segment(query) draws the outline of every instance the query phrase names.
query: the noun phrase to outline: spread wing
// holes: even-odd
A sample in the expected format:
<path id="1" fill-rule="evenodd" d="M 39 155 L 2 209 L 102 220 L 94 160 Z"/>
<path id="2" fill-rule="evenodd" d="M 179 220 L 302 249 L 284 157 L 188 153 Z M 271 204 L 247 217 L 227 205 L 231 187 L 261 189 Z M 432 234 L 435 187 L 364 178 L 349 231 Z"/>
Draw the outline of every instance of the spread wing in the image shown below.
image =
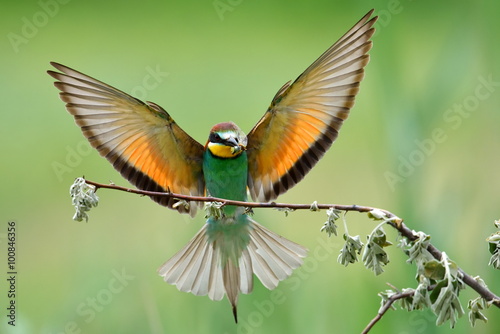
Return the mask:
<path id="1" fill-rule="evenodd" d="M 180 128 L 165 110 L 151 102 L 145 103 L 106 84 L 60 64 L 51 62 L 53 66 L 61 72 L 47 71 L 56 80 L 55 85 L 61 91 L 60 96 L 70 114 L 74 115 L 75 121 L 91 144 L 103 156 L 127 179 L 139 189 L 151 191 L 172 192 L 190 195 L 204 195 L 204 183 L 202 169 L 203 146 L 196 141 Z M 151 197 L 160 204 L 172 208 L 177 201 L 166 197 Z M 188 211 L 182 204 L 176 209 L 180 212 L 189 212 L 192 216 L 196 212 L 197 204 L 192 202 Z"/>
<path id="2" fill-rule="evenodd" d="M 266 113 L 248 135 L 248 146 L 249 164 L 248 187 L 253 200 L 270 201 L 286 191 L 300 181 L 329 148 L 337 137 L 338 132 L 352 107 L 364 73 L 363 67 L 370 61 L 367 52 L 373 47 L 370 39 L 374 32 L 373 26 L 377 17 L 370 19 L 373 9 L 312 64 L 291 84 L 287 83 L 278 91 Z"/>

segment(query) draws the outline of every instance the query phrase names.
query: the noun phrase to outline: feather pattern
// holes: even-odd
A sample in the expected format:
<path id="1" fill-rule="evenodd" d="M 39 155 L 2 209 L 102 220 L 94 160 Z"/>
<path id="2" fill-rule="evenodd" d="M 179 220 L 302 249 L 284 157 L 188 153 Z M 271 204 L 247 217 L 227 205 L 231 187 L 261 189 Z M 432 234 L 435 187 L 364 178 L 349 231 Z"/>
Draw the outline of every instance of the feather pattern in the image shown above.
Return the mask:
<path id="1" fill-rule="evenodd" d="M 252 261 L 253 271 L 266 288 L 273 289 L 277 286 L 279 282 L 290 276 L 293 270 L 301 266 L 303 262 L 302 258 L 307 255 L 307 249 L 302 246 L 282 237 L 259 224 L 249 218 L 252 222 L 250 236 L 250 242 L 248 247 Z"/>
<path id="2" fill-rule="evenodd" d="M 54 85 L 61 91 L 60 96 L 66 104 L 67 111 L 74 116 L 75 121 L 91 144 L 102 156 L 106 157 L 123 176 L 140 189 L 161 192 L 170 191 L 184 194 L 197 195 L 204 195 L 204 184 L 202 170 L 203 146 L 193 139 L 179 127 L 165 110 L 151 102 L 145 103 L 104 83 L 63 65 L 56 63 L 50 63 L 61 72 L 49 71 L 50 75 L 58 80 Z M 163 205 L 173 208 L 177 200 L 161 197 L 153 197 L 152 199 Z M 177 211 L 195 214 L 198 203 L 192 202 L 189 210 L 182 205 L 177 207 Z"/>
<path id="3" fill-rule="evenodd" d="M 232 238 L 210 240 L 207 230 L 209 224 L 205 224 L 190 242 L 159 268 L 158 272 L 167 283 L 176 285 L 179 290 L 185 292 L 190 292 L 196 295 L 207 295 L 213 300 L 221 300 L 226 293 L 232 306 L 234 316 L 237 321 L 236 309 L 239 293 L 249 294 L 253 288 L 253 273 L 257 276 L 268 289 L 274 289 L 278 283 L 291 275 L 292 271 L 303 263 L 303 259 L 307 254 L 307 249 L 267 229 L 244 214 L 243 218 L 248 219 L 248 228 L 250 236 L 250 240 L 247 247 L 241 251 L 241 256 L 227 256 L 228 249 L 232 252 L 239 247 L 239 243 Z M 237 243 L 232 245 L 231 241 Z"/>
<path id="4" fill-rule="evenodd" d="M 164 279 L 167 283 L 176 285 L 179 290 L 185 292 L 190 292 L 196 295 L 209 295 L 210 299 L 218 301 L 222 299 L 225 293 L 220 265 L 220 253 L 214 249 L 214 243 L 208 241 L 207 232 L 207 225 L 204 225 L 200 231 L 192 238 L 190 242 L 159 268 L 158 272 Z M 185 279 L 190 275 L 190 279 Z"/>
<path id="5" fill-rule="evenodd" d="M 287 83 L 278 91 L 266 113 L 248 135 L 248 146 L 249 168 L 248 187 L 253 200 L 264 201 L 273 200 L 299 182 L 324 154 L 336 139 L 343 122 L 347 118 L 359 89 L 359 84 L 364 74 L 364 67 L 369 61 L 368 51 L 373 47 L 370 39 L 374 32 L 373 26 L 377 17 L 370 19 L 373 10 L 368 13 L 352 28 L 301 74 L 292 84 Z"/>

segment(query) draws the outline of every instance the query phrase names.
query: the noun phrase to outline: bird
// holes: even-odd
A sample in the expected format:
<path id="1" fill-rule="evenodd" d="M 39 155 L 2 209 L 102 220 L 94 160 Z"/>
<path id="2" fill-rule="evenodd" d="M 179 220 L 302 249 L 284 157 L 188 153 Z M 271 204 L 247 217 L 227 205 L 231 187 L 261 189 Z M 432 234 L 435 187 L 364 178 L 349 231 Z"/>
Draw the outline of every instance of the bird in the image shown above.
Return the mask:
<path id="1" fill-rule="evenodd" d="M 247 135 L 233 122 L 219 123 L 212 127 L 205 146 L 196 141 L 179 126 L 165 109 L 152 102 L 144 102 L 103 82 L 56 62 L 49 62 L 56 70 L 46 71 L 56 80 L 53 85 L 60 90 L 60 98 L 91 145 L 119 171 L 124 178 L 141 190 L 176 193 L 194 196 L 211 196 L 230 200 L 270 202 L 302 180 L 331 146 L 354 104 L 369 57 L 377 16 L 373 17 L 373 8 L 304 71 L 296 80 L 288 82 L 279 89 L 263 116 Z M 231 305 L 234 321 L 238 323 L 237 306 L 239 293 L 248 294 L 253 291 L 254 274 L 266 288 L 273 289 L 303 263 L 307 253 L 306 248 L 271 231 L 255 221 L 246 209 L 238 206 L 227 205 L 222 207 L 219 215 L 212 215 L 189 242 L 157 270 L 167 283 L 175 285 L 180 291 L 207 296 L 213 300 L 220 300 L 226 295 Z M 160 205 L 194 216 L 202 204 L 195 201 L 184 201 L 164 196 L 150 196 Z"/>

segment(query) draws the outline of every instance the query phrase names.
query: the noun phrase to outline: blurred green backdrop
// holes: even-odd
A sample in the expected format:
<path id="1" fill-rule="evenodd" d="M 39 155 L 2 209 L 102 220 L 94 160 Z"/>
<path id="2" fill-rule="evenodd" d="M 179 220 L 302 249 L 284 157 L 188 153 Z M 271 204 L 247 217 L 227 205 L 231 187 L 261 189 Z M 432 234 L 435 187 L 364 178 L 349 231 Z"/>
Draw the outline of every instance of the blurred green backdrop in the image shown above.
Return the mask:
<path id="1" fill-rule="evenodd" d="M 196 139 L 203 143 L 212 124 L 232 119 L 247 133 L 262 115 L 280 86 L 298 75 L 372 7 L 380 16 L 371 59 L 355 108 L 332 149 L 301 183 L 278 200 L 285 202 L 307 203 L 318 202 L 369 205 L 388 209 L 404 218 L 411 228 L 431 233 L 433 242 L 471 275 L 480 275 L 496 293 L 500 293 L 500 273 L 487 266 L 489 255 L 485 238 L 494 231 L 493 220 L 498 219 L 500 118 L 499 4 L 492 1 L 272 1 L 256 0 L 156 1 L 116 1 L 44 0 L 3 2 L 1 13 L 1 95 L 0 132 L 2 149 L 0 207 L 1 268 L 5 268 L 7 221 L 15 220 L 18 230 L 18 315 L 15 329 L 6 325 L 6 291 L 1 290 L 1 332 L 20 333 L 359 333 L 379 308 L 378 292 L 386 289 L 386 281 L 400 288 L 415 286 L 414 267 L 405 263 L 405 258 L 395 246 L 388 249 L 391 262 L 384 274 L 376 277 L 359 263 L 344 269 L 336 260 L 342 237 L 329 239 L 318 231 L 326 217 L 324 213 L 296 212 L 287 217 L 275 211 L 257 210 L 256 219 L 273 230 L 311 249 L 311 254 L 303 269 L 279 286 L 275 295 L 257 283 L 253 294 L 240 296 L 240 325 L 234 326 L 228 301 L 216 302 L 181 292 L 161 280 L 155 270 L 190 239 L 205 221 L 201 214 L 193 220 L 159 206 L 148 199 L 113 191 L 99 191 L 101 204 L 90 213 L 89 223 L 74 223 L 68 190 L 74 178 L 83 175 L 91 180 L 129 186 L 116 171 L 89 146 L 61 102 L 48 74 L 49 61 L 58 61 L 141 98 L 159 103 Z M 471 328 L 465 316 L 452 331 L 447 324 L 436 329 L 434 317 L 428 312 L 389 311 L 372 333 L 498 333 L 500 314 L 498 308 L 485 311 L 490 323 Z M 347 215 L 351 234 L 368 234 L 375 225 L 362 214 Z M 476 295 L 469 289 L 462 294 L 463 305 Z"/>

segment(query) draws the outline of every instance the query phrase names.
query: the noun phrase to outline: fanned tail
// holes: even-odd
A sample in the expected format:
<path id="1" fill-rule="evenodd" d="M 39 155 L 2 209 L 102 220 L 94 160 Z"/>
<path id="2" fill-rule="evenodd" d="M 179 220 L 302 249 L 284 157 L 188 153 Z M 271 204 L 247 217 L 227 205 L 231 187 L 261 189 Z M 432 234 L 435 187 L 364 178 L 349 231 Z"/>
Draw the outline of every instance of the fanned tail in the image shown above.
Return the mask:
<path id="1" fill-rule="evenodd" d="M 163 277 L 166 282 L 170 284 L 176 285 L 179 290 L 185 292 L 190 292 L 196 295 L 208 295 L 210 299 L 218 301 L 222 299 L 225 293 L 222 276 L 219 263 L 220 253 L 214 249 L 214 244 L 209 242 L 206 231 L 207 225 L 205 224 L 197 234 L 178 252 L 158 269 L 159 275 Z"/>
<path id="2" fill-rule="evenodd" d="M 241 254 L 227 254 L 237 250 L 241 240 L 236 241 L 224 233 L 213 238 L 209 238 L 207 231 L 208 224 L 205 224 L 189 243 L 159 268 L 158 272 L 167 283 L 176 285 L 179 290 L 185 292 L 190 292 L 196 295 L 208 295 L 210 299 L 219 301 L 226 294 L 231 305 L 235 322 L 237 322 L 237 305 L 239 293 L 249 294 L 253 288 L 253 274 L 255 274 L 268 289 L 274 289 L 279 282 L 290 276 L 292 272 L 302 264 L 307 252 L 305 248 L 267 229 L 248 217 L 247 218 L 249 223 L 245 229 L 250 237 L 245 249 L 240 250 Z"/>
<path id="3" fill-rule="evenodd" d="M 249 218 L 251 222 L 250 240 L 248 248 L 250 254 L 253 271 L 266 288 L 271 290 L 277 287 L 278 283 L 291 275 L 293 270 L 301 266 L 303 262 L 303 258 L 308 254 L 306 248 L 283 237 L 271 231 Z"/>

